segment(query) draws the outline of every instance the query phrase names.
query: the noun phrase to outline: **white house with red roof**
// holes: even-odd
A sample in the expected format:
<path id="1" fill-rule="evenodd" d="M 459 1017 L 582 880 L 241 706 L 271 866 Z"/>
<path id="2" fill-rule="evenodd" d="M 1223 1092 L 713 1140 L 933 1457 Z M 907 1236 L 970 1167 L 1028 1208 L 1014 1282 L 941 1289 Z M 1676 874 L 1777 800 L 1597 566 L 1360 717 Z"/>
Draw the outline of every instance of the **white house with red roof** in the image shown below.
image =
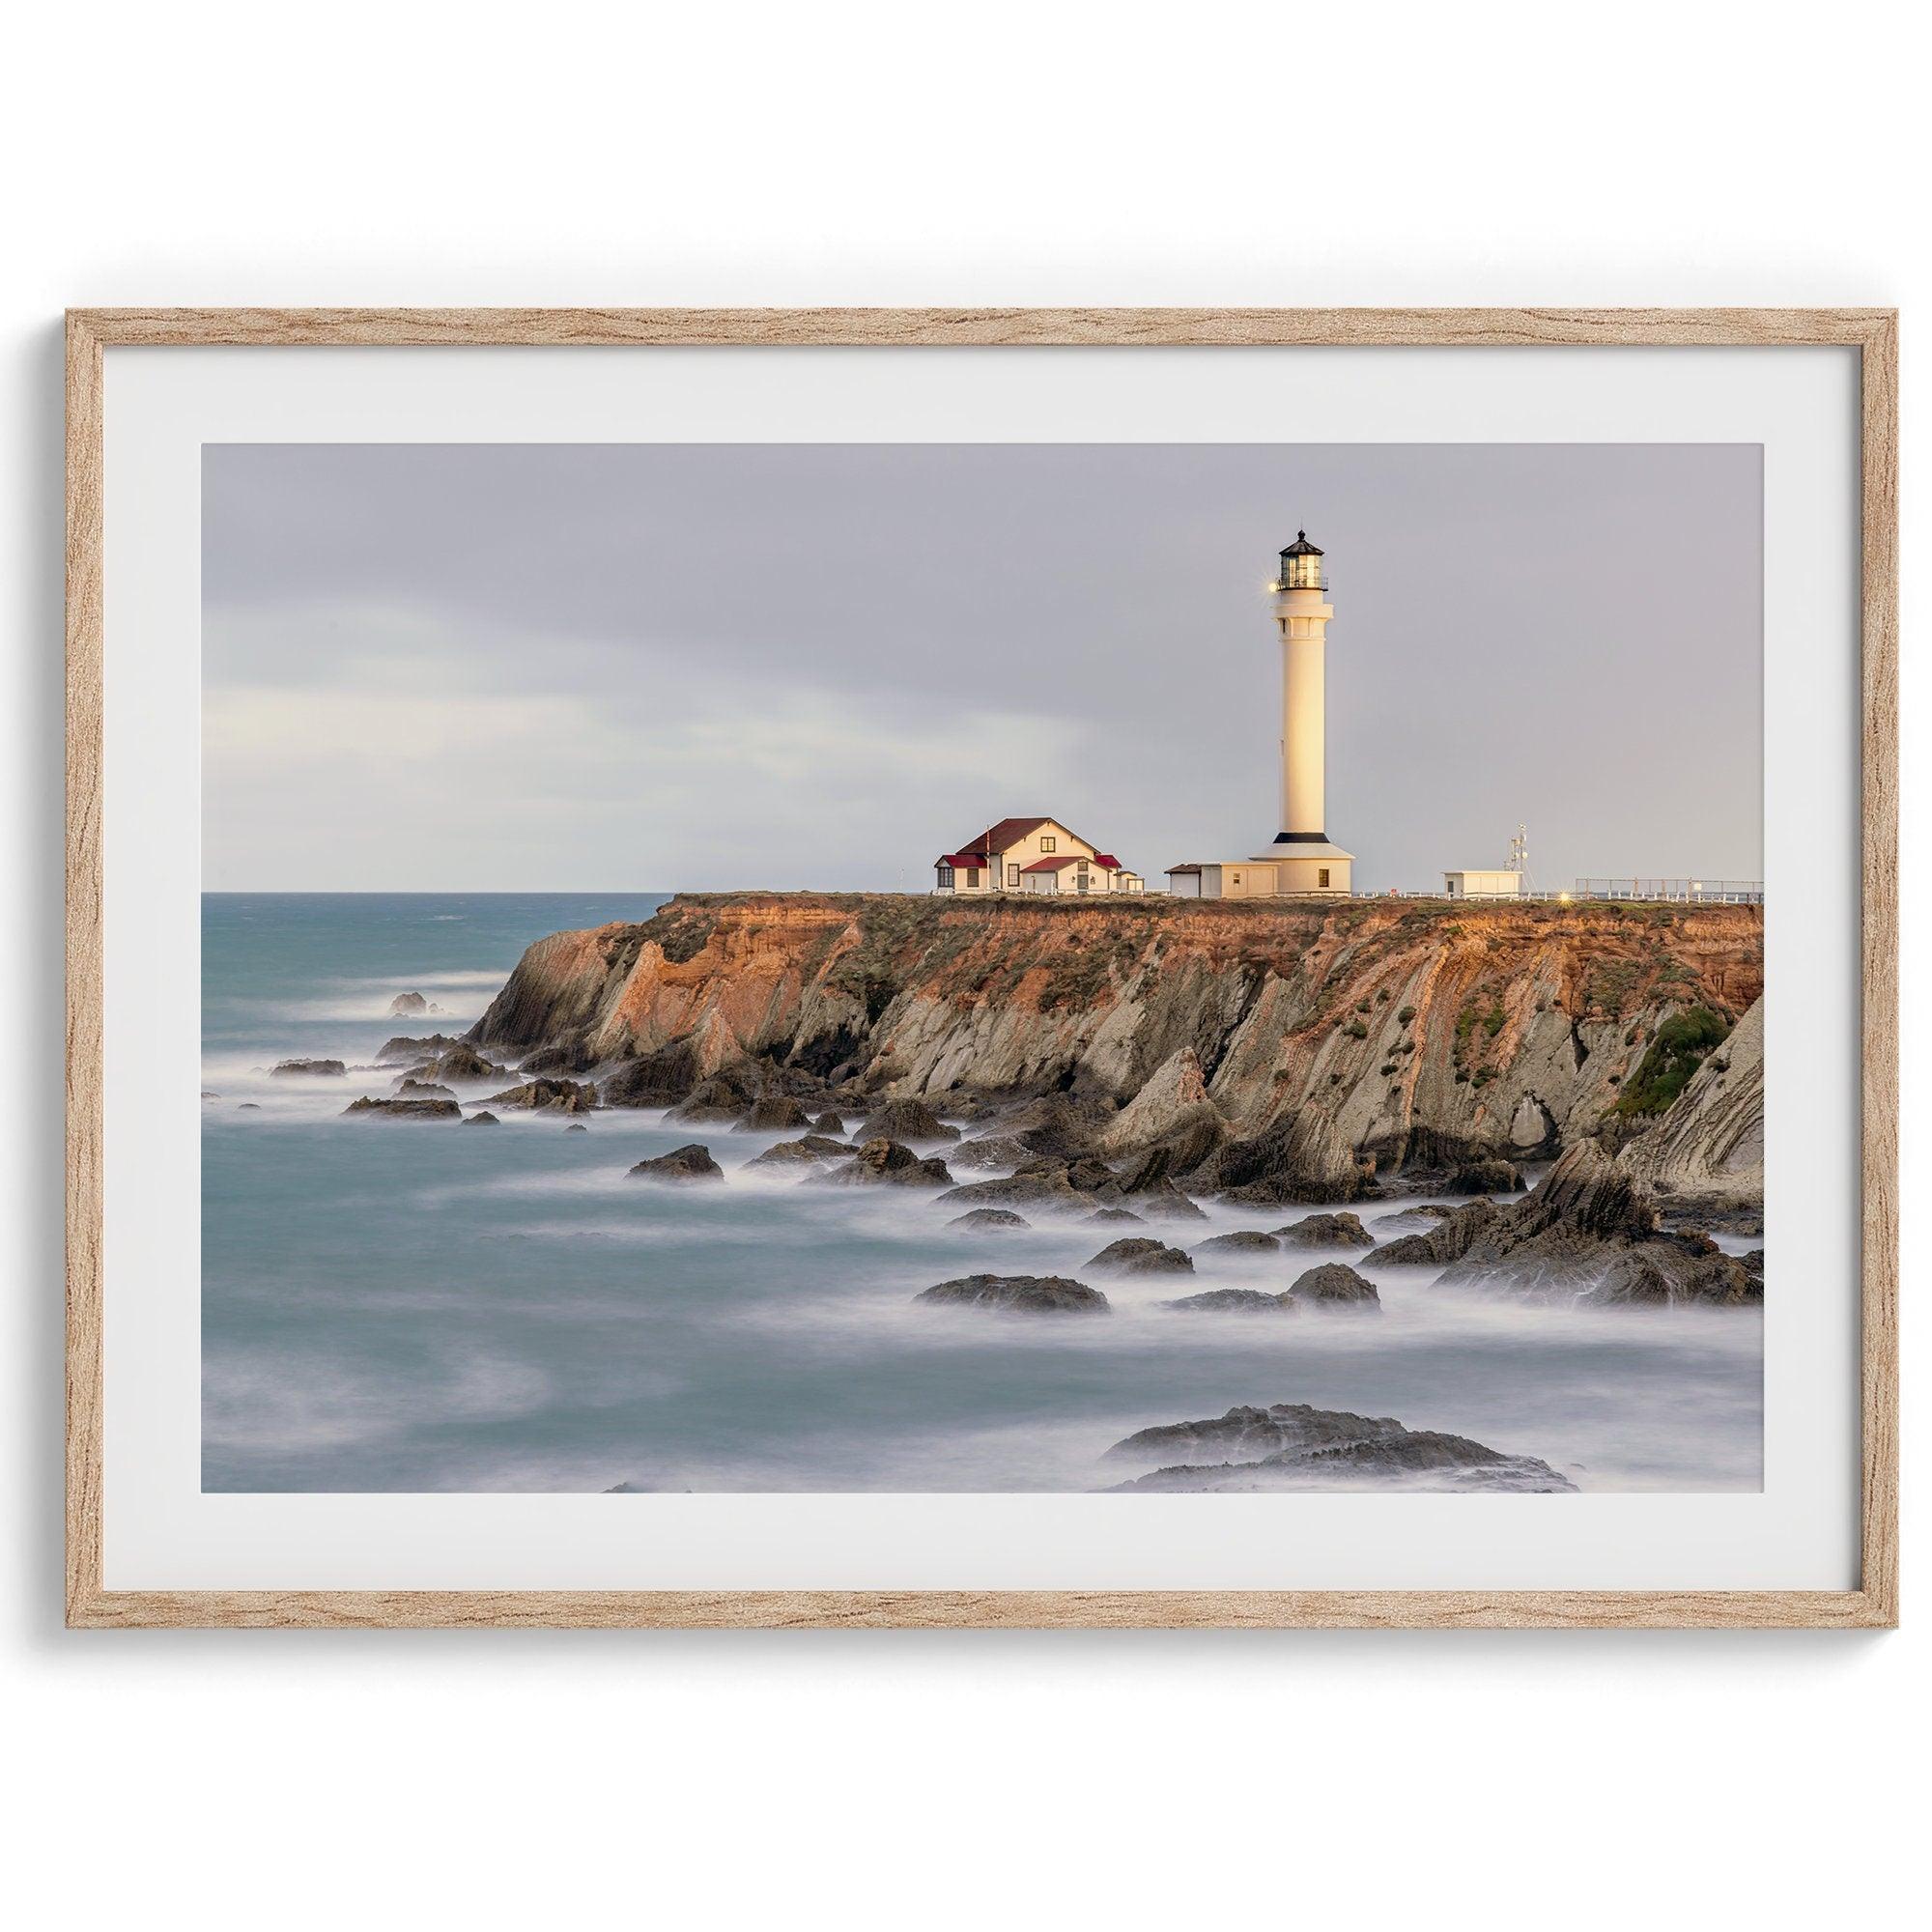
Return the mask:
<path id="1" fill-rule="evenodd" d="M 936 890 L 943 893 L 1019 893 L 1090 895 L 1144 892 L 1144 879 L 1055 819 L 1041 816 L 1005 818 L 955 851 L 943 854 L 935 861 Z"/>

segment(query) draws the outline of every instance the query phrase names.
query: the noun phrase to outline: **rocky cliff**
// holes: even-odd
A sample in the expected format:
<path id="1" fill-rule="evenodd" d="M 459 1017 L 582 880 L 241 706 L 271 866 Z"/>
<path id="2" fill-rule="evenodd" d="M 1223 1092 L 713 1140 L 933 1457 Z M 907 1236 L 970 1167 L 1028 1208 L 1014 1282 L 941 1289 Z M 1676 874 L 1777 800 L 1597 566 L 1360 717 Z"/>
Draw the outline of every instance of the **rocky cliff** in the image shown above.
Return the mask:
<path id="1" fill-rule="evenodd" d="M 469 1037 L 538 1071 L 594 1073 L 608 1104 L 669 1104 L 721 1078 L 734 1090 L 925 1097 L 952 1111 L 1061 1094 L 1089 1110 L 1109 1154 L 1182 1146 L 1179 1173 L 1220 1161 L 1219 1185 L 1242 1186 L 1245 1163 L 1265 1173 L 1270 1140 L 1293 1135 L 1303 1161 L 1383 1171 L 1492 1153 L 1547 1154 L 1604 1124 L 1662 1022 L 1699 1006 L 1734 1022 L 1762 992 L 1762 914 L 1758 908 L 1377 900 L 1242 903 L 1145 898 L 1079 902 L 753 894 L 679 896 L 647 923 L 555 934 L 531 947 Z"/>

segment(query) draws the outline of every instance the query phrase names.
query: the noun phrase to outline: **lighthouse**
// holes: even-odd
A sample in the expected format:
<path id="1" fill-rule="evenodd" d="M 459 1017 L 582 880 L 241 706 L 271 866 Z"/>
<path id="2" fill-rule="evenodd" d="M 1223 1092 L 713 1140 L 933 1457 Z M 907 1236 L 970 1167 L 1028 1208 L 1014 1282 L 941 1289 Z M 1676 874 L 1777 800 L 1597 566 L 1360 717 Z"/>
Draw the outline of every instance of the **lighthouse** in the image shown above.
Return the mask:
<path id="1" fill-rule="evenodd" d="M 1325 655 L 1327 624 L 1334 615 L 1323 567 L 1323 554 L 1302 531 L 1279 553 L 1278 571 L 1270 585 L 1272 615 L 1279 641 L 1281 724 L 1277 828 L 1267 848 L 1240 861 L 1188 864 L 1168 868 L 1170 890 L 1178 895 L 1203 896 L 1348 895 L 1351 891 L 1352 854 L 1328 839 L 1325 804 Z"/>

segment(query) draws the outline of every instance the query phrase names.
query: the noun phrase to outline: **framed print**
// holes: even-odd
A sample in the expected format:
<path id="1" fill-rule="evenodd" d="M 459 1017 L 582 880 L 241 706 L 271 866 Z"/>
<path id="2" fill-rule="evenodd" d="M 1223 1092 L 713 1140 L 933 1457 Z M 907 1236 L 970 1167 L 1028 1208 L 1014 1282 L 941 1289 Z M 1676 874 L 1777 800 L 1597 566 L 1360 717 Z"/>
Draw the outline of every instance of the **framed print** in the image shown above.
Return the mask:
<path id="1" fill-rule="evenodd" d="M 1895 318 L 1884 311 L 217 311 L 76 312 L 69 317 L 69 1621 L 80 1625 L 1840 1626 L 1896 1622 Z"/>

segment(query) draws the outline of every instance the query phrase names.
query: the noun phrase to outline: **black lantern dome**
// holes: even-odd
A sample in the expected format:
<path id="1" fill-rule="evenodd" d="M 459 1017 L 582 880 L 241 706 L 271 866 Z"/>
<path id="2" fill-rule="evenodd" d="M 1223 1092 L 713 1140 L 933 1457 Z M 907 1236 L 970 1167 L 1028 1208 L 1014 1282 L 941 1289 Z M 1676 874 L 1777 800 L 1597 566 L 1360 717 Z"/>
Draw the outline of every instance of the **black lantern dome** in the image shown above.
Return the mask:
<path id="1" fill-rule="evenodd" d="M 1281 551 L 1278 588 L 1325 590 L 1321 561 L 1324 553 L 1307 540 L 1305 530 L 1299 530 L 1295 542 Z"/>

